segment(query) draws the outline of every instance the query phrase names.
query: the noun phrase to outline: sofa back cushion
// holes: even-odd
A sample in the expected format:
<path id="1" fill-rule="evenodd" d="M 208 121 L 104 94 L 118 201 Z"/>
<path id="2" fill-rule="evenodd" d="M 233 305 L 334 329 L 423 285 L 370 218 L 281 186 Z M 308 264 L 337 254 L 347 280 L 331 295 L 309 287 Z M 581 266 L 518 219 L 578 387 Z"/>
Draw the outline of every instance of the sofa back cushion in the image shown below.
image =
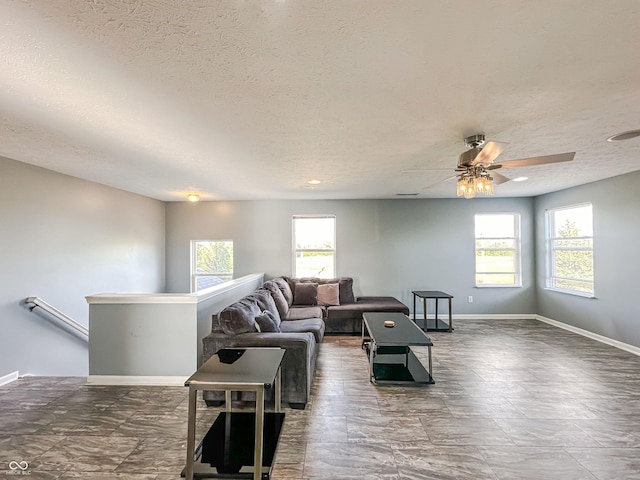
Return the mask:
<path id="1" fill-rule="evenodd" d="M 295 291 L 295 283 L 316 283 L 319 285 L 325 284 L 338 283 L 339 287 L 339 303 L 341 304 L 355 303 L 356 301 L 353 291 L 353 278 L 349 277 L 344 277 L 329 279 L 324 279 L 313 277 L 303 277 L 301 278 L 285 277 L 288 282 L 292 290 Z"/>
<path id="2" fill-rule="evenodd" d="M 284 296 L 289 306 L 291 306 L 293 302 L 294 295 L 289 283 L 284 277 L 278 277 L 272 280 L 277 284 Z"/>
<path id="3" fill-rule="evenodd" d="M 272 280 L 263 283 L 263 288 L 270 292 L 274 301 L 278 311 L 281 319 L 286 317 L 289 309 L 289 305 L 282 292 L 276 283 Z"/>
<path id="4" fill-rule="evenodd" d="M 271 293 L 267 290 L 261 288 L 248 295 L 247 298 L 255 300 L 257 304 L 261 311 L 267 310 L 273 314 L 278 324 L 280 323 L 281 319 L 278 309 Z"/>
<path id="5" fill-rule="evenodd" d="M 262 313 L 255 300 L 245 298 L 227 307 L 220 312 L 219 317 L 220 325 L 224 333 L 228 335 L 234 335 L 256 331 L 255 324 L 255 317 Z"/>

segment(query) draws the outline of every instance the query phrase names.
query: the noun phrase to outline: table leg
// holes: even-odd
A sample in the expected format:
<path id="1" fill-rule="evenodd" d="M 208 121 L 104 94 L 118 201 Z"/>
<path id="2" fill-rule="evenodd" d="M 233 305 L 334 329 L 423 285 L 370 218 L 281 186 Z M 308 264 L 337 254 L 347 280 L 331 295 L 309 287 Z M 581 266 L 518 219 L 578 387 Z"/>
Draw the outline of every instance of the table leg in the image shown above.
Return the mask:
<path id="1" fill-rule="evenodd" d="M 450 298 L 448 299 L 449 315 L 449 332 L 452 332 L 452 299 Z"/>
<path id="2" fill-rule="evenodd" d="M 227 414 L 231 413 L 232 409 L 232 391 L 230 390 L 225 390 L 225 407 Z"/>
<path id="3" fill-rule="evenodd" d="M 282 404 L 281 395 L 281 367 L 279 367 L 276 375 L 274 389 L 275 387 L 275 412 L 280 414 L 281 410 L 281 402 Z"/>
<path id="4" fill-rule="evenodd" d="M 435 320 L 434 329 L 437 330 L 438 330 L 438 310 L 439 298 L 435 298 Z"/>
<path id="5" fill-rule="evenodd" d="M 231 410 L 227 406 L 227 411 L 225 417 L 225 428 L 224 453 L 224 464 L 226 465 L 230 464 L 231 442 Z M 228 397 L 227 401 L 227 405 L 230 405 L 230 391 L 225 391 L 225 396 Z"/>
<path id="6" fill-rule="evenodd" d="M 194 468 L 195 444 L 196 399 L 197 393 L 196 387 L 189 385 L 188 410 L 187 443 L 187 453 L 185 475 L 186 480 L 193 480 Z"/>
<path id="7" fill-rule="evenodd" d="M 374 353 L 376 348 L 377 348 L 373 338 L 369 344 L 369 370 L 370 382 L 375 383 L 374 380 Z"/>
<path id="8" fill-rule="evenodd" d="M 424 318 L 423 331 L 426 332 L 427 330 L 427 305 L 426 298 L 423 297 L 422 299 L 423 307 L 423 320 Z"/>
<path id="9" fill-rule="evenodd" d="M 432 365 L 432 361 L 431 346 L 428 346 L 428 355 L 429 373 L 430 376 L 433 380 Z"/>
<path id="10" fill-rule="evenodd" d="M 413 319 L 414 323 L 417 323 L 417 318 L 416 303 L 416 299 L 417 295 L 414 293 L 413 294 Z"/>
<path id="11" fill-rule="evenodd" d="M 263 444 L 263 434 L 264 412 L 264 386 L 256 390 L 255 438 L 254 449 L 254 474 L 253 476 L 254 480 L 261 480 L 262 476 L 262 466 Z"/>

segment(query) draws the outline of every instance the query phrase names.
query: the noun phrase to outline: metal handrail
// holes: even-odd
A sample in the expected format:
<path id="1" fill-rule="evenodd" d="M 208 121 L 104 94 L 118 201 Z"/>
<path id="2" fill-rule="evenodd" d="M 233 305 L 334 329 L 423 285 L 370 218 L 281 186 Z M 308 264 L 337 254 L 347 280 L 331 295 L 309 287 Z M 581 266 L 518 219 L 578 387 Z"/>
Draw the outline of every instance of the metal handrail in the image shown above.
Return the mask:
<path id="1" fill-rule="evenodd" d="M 89 332 L 87 328 L 43 300 L 38 297 L 27 297 L 25 302 L 33 305 L 30 309 L 32 312 L 34 308 L 39 307 L 66 324 L 87 337 L 89 336 Z"/>

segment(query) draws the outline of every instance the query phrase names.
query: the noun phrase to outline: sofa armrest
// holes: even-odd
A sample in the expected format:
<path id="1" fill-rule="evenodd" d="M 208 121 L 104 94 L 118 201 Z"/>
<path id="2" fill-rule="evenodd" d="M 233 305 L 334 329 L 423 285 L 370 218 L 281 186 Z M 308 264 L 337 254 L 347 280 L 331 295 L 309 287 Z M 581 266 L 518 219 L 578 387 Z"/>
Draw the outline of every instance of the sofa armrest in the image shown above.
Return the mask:
<path id="1" fill-rule="evenodd" d="M 234 335 L 230 335 L 214 332 L 203 339 L 203 361 L 205 361 L 222 348 L 270 347 L 278 347 L 287 349 L 308 350 L 313 353 L 315 346 L 315 339 L 312 333 L 308 332 L 296 333 L 275 333 L 267 332 L 263 333 L 257 332 Z"/>

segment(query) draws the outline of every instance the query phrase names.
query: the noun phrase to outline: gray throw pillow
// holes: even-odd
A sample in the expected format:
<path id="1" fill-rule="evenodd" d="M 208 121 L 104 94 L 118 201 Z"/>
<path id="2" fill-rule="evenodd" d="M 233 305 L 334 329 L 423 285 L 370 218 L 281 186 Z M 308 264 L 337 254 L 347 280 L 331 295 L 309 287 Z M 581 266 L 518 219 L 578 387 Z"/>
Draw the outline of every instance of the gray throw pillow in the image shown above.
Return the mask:
<path id="1" fill-rule="evenodd" d="M 266 310 L 259 315 L 255 317 L 256 324 L 258 325 L 260 332 L 281 332 L 281 330 L 278 321 L 277 323 L 275 317 L 270 311 Z"/>
<path id="2" fill-rule="evenodd" d="M 317 291 L 318 283 L 296 283 L 293 301 L 293 305 L 317 305 Z"/>

